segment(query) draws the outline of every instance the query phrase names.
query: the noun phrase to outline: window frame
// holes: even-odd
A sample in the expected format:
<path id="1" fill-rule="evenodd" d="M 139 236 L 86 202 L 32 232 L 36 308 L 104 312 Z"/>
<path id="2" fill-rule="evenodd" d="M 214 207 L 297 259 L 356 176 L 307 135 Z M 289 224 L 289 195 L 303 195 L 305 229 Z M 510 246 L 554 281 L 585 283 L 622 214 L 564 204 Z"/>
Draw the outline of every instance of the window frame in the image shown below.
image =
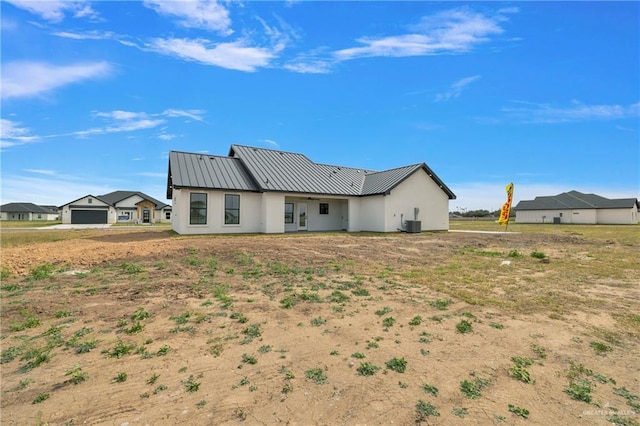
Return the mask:
<path id="1" fill-rule="evenodd" d="M 319 203 L 319 214 L 322 215 L 328 215 L 329 213 L 329 203 Z M 324 206 L 324 210 L 323 208 Z"/>
<path id="2" fill-rule="evenodd" d="M 241 216 L 240 218 L 241 210 L 241 198 L 240 194 L 234 193 L 224 193 L 223 217 L 223 222 L 225 226 L 237 226 L 241 225 Z M 228 207 L 228 201 L 229 197 L 234 197 L 234 199 L 237 199 L 237 208 Z M 237 217 L 237 222 L 233 222 L 229 221 L 227 214 L 230 212 L 234 212 L 236 213 L 235 217 Z"/>
<path id="3" fill-rule="evenodd" d="M 295 212 L 295 210 L 294 203 L 289 203 L 285 202 L 284 205 L 284 223 L 287 224 L 294 224 Z M 290 221 L 286 220 L 288 219 L 287 212 L 287 205 L 291 206 L 290 217 Z"/>
<path id="4" fill-rule="evenodd" d="M 189 213 L 189 225 L 196 225 L 194 226 L 203 225 L 207 225 L 208 203 L 208 194 L 201 192 L 191 192 L 189 195 L 190 200 L 189 207 L 190 212 Z M 198 196 L 204 196 L 204 207 L 194 207 L 193 204 L 194 203 L 193 197 L 197 195 Z M 194 210 L 204 211 L 204 214 L 199 216 L 199 217 L 203 218 L 204 222 L 194 222 Z M 195 202 L 198 202 L 197 199 Z"/>

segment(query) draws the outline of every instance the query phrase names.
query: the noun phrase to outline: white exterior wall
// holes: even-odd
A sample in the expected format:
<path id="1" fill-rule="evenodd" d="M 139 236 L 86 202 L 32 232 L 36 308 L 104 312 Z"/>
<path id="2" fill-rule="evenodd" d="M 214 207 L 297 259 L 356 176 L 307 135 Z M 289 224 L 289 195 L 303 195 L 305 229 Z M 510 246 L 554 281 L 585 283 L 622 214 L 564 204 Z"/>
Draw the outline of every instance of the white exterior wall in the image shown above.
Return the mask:
<path id="1" fill-rule="evenodd" d="M 424 231 L 449 230 L 449 199 L 447 195 L 425 171 L 419 170 L 410 176 L 390 192 L 392 193 L 385 198 L 384 228 L 379 230 L 386 232 L 395 232 L 400 228 L 404 229 L 404 220 L 421 220 L 421 229 Z M 419 209 L 416 219 L 414 211 L 415 207 Z"/>
<path id="2" fill-rule="evenodd" d="M 637 224 L 639 223 L 637 207 L 635 206 L 628 209 L 601 209 L 597 211 L 597 224 Z"/>
<path id="3" fill-rule="evenodd" d="M 358 221 L 360 231 L 383 232 L 385 231 L 385 202 L 386 200 L 384 195 L 376 195 L 374 196 L 360 197 L 360 208 Z"/>
<path id="4" fill-rule="evenodd" d="M 58 214 L 36 213 L 27 212 L 27 213 L 2 212 L 1 212 L 0 213 L 0 220 L 6 221 L 7 220 L 18 220 L 41 221 L 54 221 L 58 219 Z M 23 219 L 18 219 L 18 215 L 22 215 Z M 42 217 L 37 217 L 40 215 Z"/>
<path id="5" fill-rule="evenodd" d="M 286 232 L 293 232 L 298 231 L 298 225 L 299 215 L 298 204 L 303 203 L 307 205 L 307 231 L 333 231 L 347 229 L 348 218 L 346 216 L 348 213 L 348 201 L 347 197 L 337 198 L 321 198 L 324 196 L 317 196 L 306 194 L 288 194 L 281 199 L 283 199 L 280 217 L 282 218 L 283 228 Z M 294 223 L 290 224 L 284 224 L 284 203 L 294 203 Z M 328 203 L 329 214 L 320 214 L 320 203 Z"/>
<path id="6" fill-rule="evenodd" d="M 278 193 L 261 193 L 261 207 L 262 211 L 261 230 L 260 232 L 267 233 L 285 233 L 284 212 L 284 208 L 285 198 L 284 194 Z"/>
<path id="7" fill-rule="evenodd" d="M 212 190 L 173 189 L 173 195 L 172 226 L 173 230 L 180 234 L 236 233 L 256 233 L 263 232 L 262 217 L 262 194 L 256 193 Z M 207 193 L 207 224 L 201 225 L 193 225 L 189 224 L 190 212 L 190 193 Z M 240 194 L 240 225 L 224 225 L 224 194 Z"/>
<path id="8" fill-rule="evenodd" d="M 638 214 L 635 207 L 626 209 L 588 209 L 566 210 L 522 210 L 516 211 L 516 223 L 553 223 L 555 217 L 560 217 L 560 223 L 565 224 L 638 224 Z"/>
<path id="9" fill-rule="evenodd" d="M 87 196 L 71 203 L 63 206 L 62 209 L 61 219 L 63 224 L 71 224 L 71 210 L 91 210 L 95 209 L 100 210 L 108 210 L 107 219 L 108 223 L 112 224 L 117 222 L 117 218 L 116 209 L 103 202 L 96 198 L 91 196 Z M 87 201 L 91 199 L 91 204 Z"/>

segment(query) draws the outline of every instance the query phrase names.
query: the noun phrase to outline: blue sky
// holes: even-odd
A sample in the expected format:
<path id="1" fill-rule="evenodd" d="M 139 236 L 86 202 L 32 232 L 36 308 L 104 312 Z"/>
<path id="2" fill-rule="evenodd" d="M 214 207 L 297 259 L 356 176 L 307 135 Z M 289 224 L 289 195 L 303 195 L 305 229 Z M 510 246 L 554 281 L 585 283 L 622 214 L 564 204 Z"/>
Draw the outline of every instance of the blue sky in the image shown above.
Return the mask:
<path id="1" fill-rule="evenodd" d="M 506 198 L 505 184 L 515 183 L 514 201 L 575 190 L 616 198 L 640 197 L 640 2 L 275 2 L 153 1 L 135 2 L 35 1 L 14 0 L 1 2 L 1 203 L 21 201 L 61 205 L 88 194 L 98 195 L 117 190 L 139 190 L 166 202 L 166 175 L 169 150 L 227 155 L 232 143 L 303 153 L 315 162 L 381 170 L 425 161 L 458 196 L 449 209 L 499 209 Z"/>

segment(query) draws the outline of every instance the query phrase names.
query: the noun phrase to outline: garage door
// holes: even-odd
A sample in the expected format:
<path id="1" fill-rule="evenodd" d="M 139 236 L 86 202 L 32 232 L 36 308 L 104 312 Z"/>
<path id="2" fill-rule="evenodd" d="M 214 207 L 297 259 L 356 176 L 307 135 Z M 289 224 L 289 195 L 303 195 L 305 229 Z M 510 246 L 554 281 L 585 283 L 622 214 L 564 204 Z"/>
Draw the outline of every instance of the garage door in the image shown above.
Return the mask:
<path id="1" fill-rule="evenodd" d="M 107 210 L 71 210 L 71 224 L 107 224 Z"/>

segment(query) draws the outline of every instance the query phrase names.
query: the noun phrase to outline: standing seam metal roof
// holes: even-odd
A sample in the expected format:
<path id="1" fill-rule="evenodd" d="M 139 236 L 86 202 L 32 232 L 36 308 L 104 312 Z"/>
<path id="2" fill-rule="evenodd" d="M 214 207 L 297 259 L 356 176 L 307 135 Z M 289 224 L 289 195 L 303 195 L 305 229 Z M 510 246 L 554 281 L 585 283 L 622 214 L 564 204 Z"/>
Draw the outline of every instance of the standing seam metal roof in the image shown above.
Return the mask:
<path id="1" fill-rule="evenodd" d="M 380 172 L 374 172 L 362 169 L 314 163 L 302 154 L 232 144 L 228 157 L 171 151 L 169 162 L 169 183 L 167 195 L 170 199 L 172 187 L 185 187 L 253 191 L 270 191 L 327 195 L 357 196 L 381 194 L 387 193 L 413 173 L 423 168 L 452 200 L 455 196 L 424 163 L 407 166 Z"/>

